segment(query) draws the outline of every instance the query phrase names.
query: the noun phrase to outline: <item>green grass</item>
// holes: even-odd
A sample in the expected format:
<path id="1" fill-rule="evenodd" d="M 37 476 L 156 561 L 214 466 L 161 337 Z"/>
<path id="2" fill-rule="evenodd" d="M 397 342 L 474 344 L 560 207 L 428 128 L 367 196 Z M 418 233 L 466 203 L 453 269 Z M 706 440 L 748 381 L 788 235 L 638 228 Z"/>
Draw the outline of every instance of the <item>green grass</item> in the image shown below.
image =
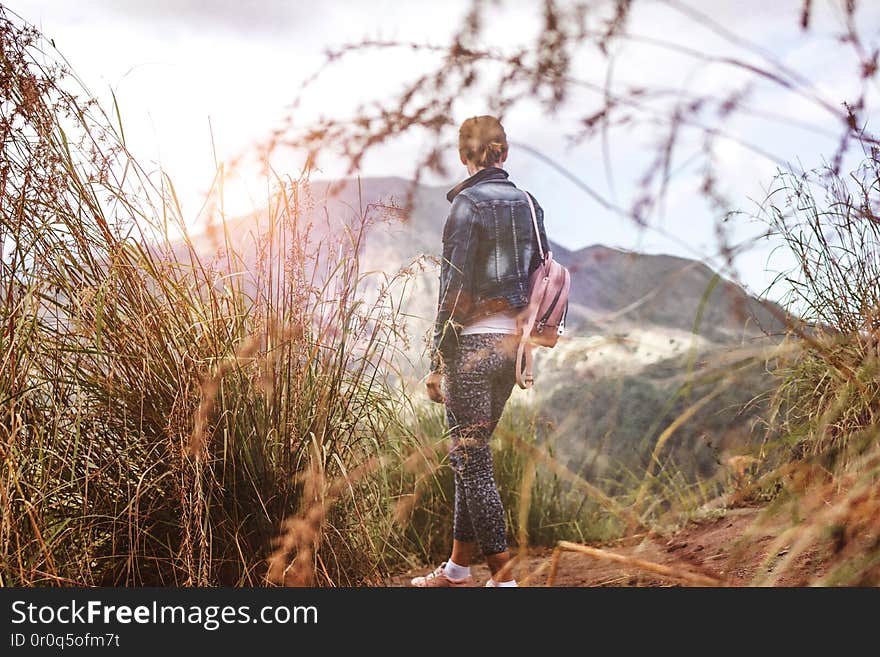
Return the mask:
<path id="1" fill-rule="evenodd" d="M 266 226 L 250 245 L 231 232 L 222 212 L 222 165 L 207 203 L 218 211 L 211 232 L 224 257 L 209 262 L 189 234 L 171 181 L 160 172 L 148 172 L 127 152 L 117 105 L 108 116 L 33 30 L 11 21 L 0 7 L 3 136 L 0 182 L 0 585 L 350 585 L 378 583 L 405 567 L 446 558 L 451 542 L 453 478 L 447 463 L 447 429 L 442 407 L 425 401 L 420 382 L 405 373 L 408 328 L 400 304 L 418 267 L 383 273 L 362 272 L 359 256 L 368 225 L 380 219 L 362 202 L 353 220 L 330 217 L 337 231 L 323 234 L 307 221 L 311 198 L 307 171 L 296 180 L 273 175 L 268 181 Z M 874 582 L 877 560 L 877 339 L 877 223 L 865 208 L 874 207 L 876 174 L 851 191 L 839 178 L 830 182 L 832 204 L 821 211 L 798 180 L 793 183 L 806 223 L 791 224 L 789 211 L 769 206 L 779 232 L 802 262 L 792 306 L 809 321 L 770 365 L 778 379 L 751 481 L 735 481 L 735 494 L 766 502 L 792 519 L 778 538 L 795 555 L 833 538 L 837 556 L 826 583 Z M 719 382 L 739 375 L 733 366 L 674 391 L 633 379 L 591 394 L 603 421 L 585 435 L 609 441 L 630 425 L 649 428 L 638 448 L 652 460 L 632 466 L 603 454 L 602 481 L 586 480 L 580 463 L 567 463 L 554 444 L 566 418 L 550 420 L 539 404 L 510 403 L 493 438 L 496 472 L 513 545 L 551 545 L 560 539 L 603 542 L 637 526 L 655 531 L 677 526 L 730 488 L 724 476 L 693 476 L 688 452 L 697 452 L 706 429 L 717 432 L 753 398 L 750 389 L 718 393 L 727 415 L 687 412 Z M 583 405 L 583 391 L 568 387 L 558 393 L 573 405 Z M 829 220 L 838 240 L 827 243 Z"/>
<path id="2" fill-rule="evenodd" d="M 771 550 L 785 551 L 785 556 L 761 582 L 776 583 L 800 556 L 814 550 L 824 555 L 829 571 L 815 582 L 821 584 L 878 584 L 880 575 L 877 565 L 880 543 L 875 520 L 880 509 L 877 484 L 880 479 L 880 443 L 877 432 L 880 395 L 878 384 L 878 313 L 880 282 L 880 226 L 872 209 L 877 207 L 877 185 L 880 163 L 875 149 L 866 149 L 867 157 L 855 171 L 844 175 L 828 167 L 803 175 L 780 173 L 775 190 L 761 207 L 761 216 L 796 258 L 796 266 L 779 277 L 788 291 L 786 304 L 804 320 L 793 325 L 789 342 L 780 352 L 771 369 L 778 381 L 767 414 L 767 438 L 760 451 L 761 473 L 746 494 L 770 503 L 762 521 L 786 519 Z"/>
<path id="3" fill-rule="evenodd" d="M 621 527 L 617 515 L 610 512 L 577 485 L 580 477 L 558 462 L 549 438 L 552 432 L 542 424 L 539 412 L 529 405 L 510 401 L 493 435 L 492 444 L 496 480 L 507 515 L 508 537 L 511 544 L 552 545 L 558 540 L 598 541 L 618 536 Z M 448 557 L 451 545 L 454 486 L 452 471 L 447 464 L 447 429 L 441 405 L 423 405 L 416 410 L 413 435 L 424 436 L 423 446 L 404 466 L 401 472 L 401 520 L 405 520 L 406 551 L 417 563 L 434 561 Z"/>
<path id="4" fill-rule="evenodd" d="M 211 262 L 190 238 L 170 179 L 143 170 L 125 149 L 121 115 L 107 116 L 64 67 L 45 63 L 40 35 L 0 15 L 3 38 L 3 113 L 12 128 L 4 139 L 0 279 L 0 459 L 0 582 L 4 585 L 177 585 L 354 584 L 379 581 L 400 566 L 445 555 L 451 535 L 452 477 L 445 463 L 445 422 L 440 407 L 427 407 L 397 368 L 399 351 L 408 339 L 398 303 L 414 273 L 362 273 L 358 256 L 367 225 L 377 220 L 362 203 L 355 219 L 331 233 L 318 234 L 304 218 L 312 200 L 308 180 L 270 179 L 267 226 L 250 245 L 231 233 L 221 211 L 210 232 L 224 256 Z M 538 542 L 603 536 L 609 522 L 592 504 L 539 465 L 527 509 L 519 503 L 527 461 L 505 434 L 535 442 L 534 419 L 513 408 L 500 431 L 498 473 L 514 534 Z M 222 166 L 208 204 L 222 209 Z"/>
<path id="5" fill-rule="evenodd" d="M 229 278 L 221 267 L 204 261 L 188 237 L 170 180 L 146 173 L 126 152 L 121 130 L 97 105 L 68 91 L 75 79 L 61 68 L 44 64 L 40 36 L 0 16 L 3 44 L 3 112 L 12 128 L 3 143 L 2 246 L 0 337 L 0 454 L 2 458 L 0 544 L 2 584 L 265 584 L 268 559 L 284 518 L 298 513 L 307 502 L 300 474 L 318 466 L 330 481 L 376 451 L 376 439 L 396 425 L 400 403 L 384 367 L 394 353 L 398 330 L 386 299 L 365 305 L 356 256 L 365 220 L 328 243 L 313 240 L 298 220 L 308 189 L 307 181 L 276 181 L 269 199 L 271 227 L 258 239 L 263 258 L 249 264 L 221 222 L 215 231 L 229 253 L 223 266 L 240 269 L 245 275 Z M 406 285 L 403 276 L 387 282 L 391 289 Z M 185 235 L 173 245 L 167 235 Z"/>

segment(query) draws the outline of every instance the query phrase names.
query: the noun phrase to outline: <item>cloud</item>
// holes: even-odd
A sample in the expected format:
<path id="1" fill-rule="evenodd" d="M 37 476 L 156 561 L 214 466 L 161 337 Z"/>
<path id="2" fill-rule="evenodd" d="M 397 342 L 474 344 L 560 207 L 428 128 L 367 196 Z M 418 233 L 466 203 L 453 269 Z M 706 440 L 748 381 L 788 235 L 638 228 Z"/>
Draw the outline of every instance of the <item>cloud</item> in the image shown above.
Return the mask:
<path id="1" fill-rule="evenodd" d="M 283 34 L 302 29 L 316 13 L 309 3 L 293 2 L 282 0 L 153 0 L 149 3 L 138 0 L 98 0 L 91 6 L 108 16 L 133 22 L 141 28 L 152 27 L 190 32 L 219 31 L 233 31 L 240 34 Z"/>

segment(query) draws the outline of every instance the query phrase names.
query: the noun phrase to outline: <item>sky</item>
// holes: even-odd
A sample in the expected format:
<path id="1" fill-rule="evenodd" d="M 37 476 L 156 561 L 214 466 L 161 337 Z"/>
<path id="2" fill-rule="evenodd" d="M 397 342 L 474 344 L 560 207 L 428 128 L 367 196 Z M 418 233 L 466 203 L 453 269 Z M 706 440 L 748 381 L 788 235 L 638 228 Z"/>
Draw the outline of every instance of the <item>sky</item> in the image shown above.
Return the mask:
<path id="1" fill-rule="evenodd" d="M 43 30 L 94 94 L 106 104 L 113 90 L 120 104 L 128 147 L 148 169 L 164 169 L 174 181 L 188 220 L 195 222 L 218 162 L 228 161 L 266 137 L 288 113 L 300 83 L 322 65 L 325 49 L 369 37 L 445 45 L 468 8 L 467 0 L 440 2 L 373 0 L 326 0 L 320 3 L 277 0 L 0 0 L 6 7 Z M 549 164 L 514 146 L 506 166 L 517 185 L 531 190 L 543 205 L 548 233 L 553 240 L 573 250 L 593 243 L 698 258 L 720 267 L 714 217 L 699 197 L 700 171 L 689 163 L 700 141 L 683 137 L 662 217 L 655 217 L 652 230 L 642 230 L 603 208 Z M 748 101 L 769 116 L 735 116 L 723 128 L 736 138 L 717 142 L 716 159 L 722 186 L 735 207 L 749 212 L 764 195 L 779 165 L 740 145 L 742 140 L 774 154 L 778 159 L 815 167 L 832 154 L 837 128 L 819 106 L 770 84 L 757 82 Z M 857 89 L 852 52 L 836 39 L 843 29 L 838 2 L 815 1 L 811 31 L 804 33 L 798 26 L 802 0 L 682 0 L 708 14 L 721 27 L 748 40 L 764 53 L 808 77 L 817 93 L 835 105 L 854 97 Z M 628 31 L 643 38 L 618 44 L 613 50 L 614 86 L 667 87 L 680 93 L 729 92 L 750 78 L 741 70 L 700 61 L 651 44 L 647 39 L 662 39 L 683 47 L 760 64 L 761 55 L 723 37 L 662 1 L 636 1 Z M 610 179 L 599 140 L 572 147 L 568 139 L 577 123 L 599 100 L 588 93 L 573 97 L 555 118 L 536 103 L 525 103 L 506 116 L 505 125 L 511 141 L 527 144 L 605 195 L 626 207 L 638 190 L 638 178 L 658 137 L 656 129 L 624 129 L 614 134 L 606 159 L 612 164 Z M 323 73 L 294 114 L 300 126 L 320 116 L 346 116 L 357 103 L 386 98 L 435 61 L 430 54 L 382 50 L 350 57 Z M 492 10 L 488 45 L 504 50 L 535 36 L 541 2 L 509 0 Z M 791 264 L 771 243 L 761 242 L 737 258 L 735 277 L 753 292 L 762 292 L 779 269 Z M 379 151 L 365 161 L 361 175 L 411 175 L 415 142 L 405 139 Z M 227 186 L 227 213 L 241 215 L 265 203 L 265 184 L 256 178 Z M 584 51 L 573 71 L 582 79 L 602 84 L 610 61 L 596 51 Z M 863 3 L 858 22 L 864 37 L 876 44 L 880 27 L 880 3 Z M 732 220 L 728 227 L 735 242 L 761 233 L 763 226 L 744 217 Z M 461 100 L 455 122 L 487 110 L 482 98 L 476 97 Z M 329 161 L 317 175 L 330 178 L 341 174 L 339 164 Z M 466 175 L 462 168 L 455 179 L 428 181 L 450 185 Z"/>

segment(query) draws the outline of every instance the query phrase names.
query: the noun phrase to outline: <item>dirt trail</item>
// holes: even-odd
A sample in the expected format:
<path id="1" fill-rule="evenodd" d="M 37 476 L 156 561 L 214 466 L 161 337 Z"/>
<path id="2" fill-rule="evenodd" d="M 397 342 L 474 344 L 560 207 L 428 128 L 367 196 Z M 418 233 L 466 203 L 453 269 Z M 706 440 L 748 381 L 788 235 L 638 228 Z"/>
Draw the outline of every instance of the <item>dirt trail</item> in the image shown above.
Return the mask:
<path id="1" fill-rule="evenodd" d="M 772 563 L 762 566 L 762 562 L 774 537 L 773 528 L 759 527 L 756 521 L 761 509 L 743 508 L 729 510 L 721 517 L 691 524 L 668 536 L 636 537 L 596 547 L 618 554 L 712 577 L 735 586 L 749 586 L 772 567 Z M 563 552 L 560 559 L 554 585 L 570 587 L 605 586 L 685 586 L 681 580 L 661 576 L 636 567 L 598 559 L 575 552 Z M 801 555 L 775 584 L 782 586 L 805 585 L 823 574 L 824 566 L 820 555 L 813 551 Z M 532 550 L 526 560 L 526 567 L 517 570 L 517 580 L 533 586 L 546 586 L 552 551 L 549 547 Z M 389 586 L 407 586 L 411 577 L 426 573 L 426 568 L 419 568 L 394 577 L 389 582 Z M 477 584 L 484 585 L 489 576 L 488 568 L 482 563 L 473 568 Z"/>

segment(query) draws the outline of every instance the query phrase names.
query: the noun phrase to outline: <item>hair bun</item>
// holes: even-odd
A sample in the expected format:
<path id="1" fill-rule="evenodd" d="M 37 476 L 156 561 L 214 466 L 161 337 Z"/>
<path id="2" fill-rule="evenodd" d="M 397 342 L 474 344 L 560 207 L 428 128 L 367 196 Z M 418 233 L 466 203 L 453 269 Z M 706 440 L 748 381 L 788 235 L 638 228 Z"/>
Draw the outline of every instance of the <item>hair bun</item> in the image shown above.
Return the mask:
<path id="1" fill-rule="evenodd" d="M 463 122 L 459 131 L 459 151 L 462 158 L 468 162 L 484 168 L 498 164 L 505 159 L 509 148 L 505 131 L 499 120 L 493 116 L 485 115 L 469 118 Z"/>

